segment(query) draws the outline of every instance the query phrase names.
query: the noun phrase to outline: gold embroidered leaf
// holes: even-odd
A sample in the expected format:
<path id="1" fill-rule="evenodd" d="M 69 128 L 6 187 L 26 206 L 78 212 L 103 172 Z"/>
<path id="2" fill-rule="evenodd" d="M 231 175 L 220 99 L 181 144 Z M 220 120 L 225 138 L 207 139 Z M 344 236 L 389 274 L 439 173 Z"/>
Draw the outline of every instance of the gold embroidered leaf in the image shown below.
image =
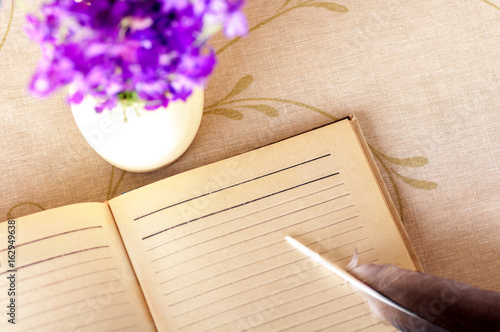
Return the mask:
<path id="1" fill-rule="evenodd" d="M 374 155 L 384 159 L 394 164 L 405 167 L 421 167 L 426 165 L 430 162 L 429 161 L 426 157 L 422 156 L 416 157 L 403 158 L 399 158 L 391 157 L 382 153 L 374 148 L 374 147 L 370 145 L 371 150 Z"/>
<path id="2" fill-rule="evenodd" d="M 383 158 L 392 163 L 395 164 L 406 167 L 421 167 L 427 165 L 429 162 L 427 158 L 422 156 L 420 157 L 400 158 L 396 158 L 381 154 Z"/>
<path id="3" fill-rule="evenodd" d="M 262 104 L 259 104 L 255 105 L 245 105 L 244 107 L 250 108 L 256 110 L 265 114 L 268 116 L 272 117 L 276 117 L 279 116 L 279 111 L 274 108 L 270 106 Z"/>
<path id="4" fill-rule="evenodd" d="M 348 8 L 344 6 L 333 3 L 325 2 L 319 2 L 315 3 L 311 3 L 303 4 L 302 7 L 318 7 L 326 9 L 330 11 L 337 12 L 345 13 L 348 12 Z"/>
<path id="5" fill-rule="evenodd" d="M 253 82 L 253 76 L 251 75 L 246 75 L 240 79 L 226 97 L 223 98 L 220 102 L 224 101 L 233 97 L 239 94 L 249 87 Z"/>
<path id="6" fill-rule="evenodd" d="M 205 111 L 204 114 L 210 114 L 223 116 L 228 118 L 232 120 L 240 120 L 243 118 L 243 114 L 240 112 L 232 109 L 221 108 Z"/>
<path id="7" fill-rule="evenodd" d="M 436 189 L 438 185 L 434 182 L 430 181 L 418 180 L 408 178 L 399 174 L 393 170 L 392 171 L 393 173 L 404 182 L 413 187 L 418 189 L 431 190 Z"/>

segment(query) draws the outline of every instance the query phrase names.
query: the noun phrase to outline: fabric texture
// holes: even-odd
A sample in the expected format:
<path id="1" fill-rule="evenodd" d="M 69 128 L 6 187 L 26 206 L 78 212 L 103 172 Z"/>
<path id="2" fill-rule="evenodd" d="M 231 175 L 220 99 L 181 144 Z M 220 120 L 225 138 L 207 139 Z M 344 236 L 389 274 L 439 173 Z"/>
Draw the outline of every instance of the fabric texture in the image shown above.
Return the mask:
<path id="1" fill-rule="evenodd" d="M 76 127 L 64 91 L 43 101 L 29 95 L 26 88 L 40 55 L 39 47 L 28 40 L 23 31 L 25 13 L 36 6 L 26 1 L 4 0 L 0 12 L 0 103 L 2 107 L 0 126 L 0 219 L 17 217 L 42 210 L 75 203 L 106 200 L 122 193 L 184 171 L 226 158 L 305 131 L 351 114 L 357 116 L 418 255 L 427 272 L 490 290 L 500 291 L 500 261 L 496 259 L 500 251 L 500 111 L 500 0 L 440 1 L 377 0 L 366 2 L 343 0 L 249 0 L 245 8 L 251 32 L 245 38 L 228 41 L 221 36 L 214 37 L 212 44 L 219 57 L 219 63 L 205 90 L 205 111 L 200 129 L 191 147 L 175 164 L 152 173 L 135 174 L 119 170 L 107 163 L 90 148 Z M 221 102 L 232 91 L 232 96 Z"/>

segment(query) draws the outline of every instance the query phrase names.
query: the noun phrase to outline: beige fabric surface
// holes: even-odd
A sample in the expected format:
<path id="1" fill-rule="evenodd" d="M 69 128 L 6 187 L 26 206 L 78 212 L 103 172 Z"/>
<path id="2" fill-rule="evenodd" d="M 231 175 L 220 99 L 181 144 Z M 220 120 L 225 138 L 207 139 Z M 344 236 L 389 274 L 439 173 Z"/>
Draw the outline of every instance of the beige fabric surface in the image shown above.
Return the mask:
<path id="1" fill-rule="evenodd" d="M 63 93 L 45 100 L 39 100 L 27 94 L 26 85 L 40 55 L 38 48 L 23 34 L 24 10 L 33 8 L 33 2 L 4 0 L 0 13 L 0 174 L 1 220 L 73 203 L 104 200 L 171 175 L 219 160 L 307 130 L 349 114 L 356 114 L 378 161 L 385 181 L 401 215 L 411 240 L 426 271 L 488 289 L 500 291 L 500 167 L 500 1 L 469 0 L 465 1 L 440 0 L 418 1 L 388 0 L 359 1 L 341 0 L 249 1 L 246 8 L 251 30 L 247 37 L 230 43 L 218 35 L 211 44 L 219 51 L 219 64 L 206 89 L 205 100 L 207 106 L 197 138 L 184 156 L 171 166 L 149 174 L 132 174 L 112 167 L 91 150 L 76 127 Z M 227 95 L 235 87 L 238 93 L 220 105 L 211 107 Z"/>

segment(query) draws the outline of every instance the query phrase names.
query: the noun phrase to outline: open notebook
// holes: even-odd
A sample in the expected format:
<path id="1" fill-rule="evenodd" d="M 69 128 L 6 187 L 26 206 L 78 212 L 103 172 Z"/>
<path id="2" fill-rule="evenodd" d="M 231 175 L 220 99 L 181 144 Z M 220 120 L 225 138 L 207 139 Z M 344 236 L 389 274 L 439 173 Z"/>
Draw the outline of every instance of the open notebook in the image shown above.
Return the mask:
<path id="1" fill-rule="evenodd" d="M 351 118 L 340 121 L 232 158 L 177 175 L 122 195 L 106 203 L 83 203 L 55 209 L 1 223 L 0 302 L 3 308 L 15 298 L 15 325 L 18 330 L 79 331 L 201 331 L 374 331 L 395 330 L 374 320 L 362 298 L 341 280 L 288 244 L 283 236 L 290 235 L 338 265 L 346 265 L 357 247 L 360 262 L 389 263 L 409 269 L 421 269 L 355 119 Z M 8 250 L 7 229 L 14 224 L 15 255 Z M 15 296 L 7 295 L 11 275 L 15 275 Z M 0 330 L 12 327 L 3 313 Z"/>

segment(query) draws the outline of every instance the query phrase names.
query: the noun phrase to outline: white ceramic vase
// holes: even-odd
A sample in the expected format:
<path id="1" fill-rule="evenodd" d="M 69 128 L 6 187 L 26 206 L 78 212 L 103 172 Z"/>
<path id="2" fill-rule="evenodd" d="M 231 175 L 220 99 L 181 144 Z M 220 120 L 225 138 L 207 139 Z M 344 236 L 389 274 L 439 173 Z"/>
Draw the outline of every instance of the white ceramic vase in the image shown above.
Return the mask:
<path id="1" fill-rule="evenodd" d="M 92 148 L 109 163 L 123 170 L 140 173 L 153 171 L 172 163 L 185 152 L 193 140 L 199 128 L 203 111 L 204 92 L 202 88 L 196 89 L 185 102 L 179 101 L 169 103 L 168 108 L 161 108 L 153 111 L 128 109 L 117 109 L 96 113 L 94 109 L 95 101 L 91 98 L 86 98 L 79 104 L 71 106 L 73 115 L 79 130 Z"/>

